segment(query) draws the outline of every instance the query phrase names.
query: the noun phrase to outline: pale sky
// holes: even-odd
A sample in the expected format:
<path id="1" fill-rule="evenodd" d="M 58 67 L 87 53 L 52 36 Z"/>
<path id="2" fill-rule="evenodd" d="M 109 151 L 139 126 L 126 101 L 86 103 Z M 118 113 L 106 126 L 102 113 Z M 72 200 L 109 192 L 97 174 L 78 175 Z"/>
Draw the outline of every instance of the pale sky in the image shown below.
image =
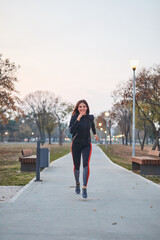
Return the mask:
<path id="1" fill-rule="evenodd" d="M 23 97 L 27 94 L 39 90 L 49 90 L 60 96 L 65 100 L 76 104 L 77 101 L 84 98 L 88 101 L 92 113 L 97 114 L 110 108 L 112 102 L 111 93 L 121 81 L 127 81 L 132 75 L 132 71 L 129 63 L 130 59 L 139 59 L 139 65 L 137 71 L 143 67 L 149 67 L 155 64 L 160 64 L 160 0 L 57 0 L 0 0 L 0 53 L 3 53 L 3 58 L 7 58 L 22 66 L 18 73 L 19 82 L 16 87 L 20 92 L 20 96 Z"/>

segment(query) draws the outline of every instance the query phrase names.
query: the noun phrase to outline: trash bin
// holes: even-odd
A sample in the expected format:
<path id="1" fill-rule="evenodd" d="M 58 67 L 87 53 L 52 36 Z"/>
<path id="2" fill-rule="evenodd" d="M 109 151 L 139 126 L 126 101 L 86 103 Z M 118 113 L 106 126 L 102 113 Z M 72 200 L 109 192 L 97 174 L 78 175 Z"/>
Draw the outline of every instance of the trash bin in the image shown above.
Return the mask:
<path id="1" fill-rule="evenodd" d="M 42 168 L 49 167 L 50 159 L 50 150 L 47 148 L 41 148 L 40 151 L 40 168 Z"/>

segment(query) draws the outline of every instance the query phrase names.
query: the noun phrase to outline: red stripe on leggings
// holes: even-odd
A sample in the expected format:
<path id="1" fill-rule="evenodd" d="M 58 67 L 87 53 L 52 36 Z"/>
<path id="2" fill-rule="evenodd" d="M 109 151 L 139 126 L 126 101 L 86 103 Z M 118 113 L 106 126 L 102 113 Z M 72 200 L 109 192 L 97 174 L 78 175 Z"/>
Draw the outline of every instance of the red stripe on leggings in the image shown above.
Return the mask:
<path id="1" fill-rule="evenodd" d="M 73 140 L 71 144 L 71 148 L 72 160 L 73 160 L 73 156 L 72 150 Z M 75 172 L 75 168 L 74 161 L 73 161 L 73 165 L 74 165 L 73 171 Z"/>
<path id="2" fill-rule="evenodd" d="M 89 155 L 88 163 L 88 167 L 87 180 L 86 187 L 88 182 L 90 171 L 89 165 L 92 151 L 92 144 L 90 142 L 90 147 L 91 147 Z"/>

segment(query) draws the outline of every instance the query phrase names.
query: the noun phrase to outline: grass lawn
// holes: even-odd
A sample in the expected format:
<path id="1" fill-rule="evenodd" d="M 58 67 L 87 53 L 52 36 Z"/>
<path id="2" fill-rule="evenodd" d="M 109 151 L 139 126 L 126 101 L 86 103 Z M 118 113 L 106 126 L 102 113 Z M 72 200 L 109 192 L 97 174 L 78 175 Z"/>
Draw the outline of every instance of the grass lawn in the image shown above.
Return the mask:
<path id="1" fill-rule="evenodd" d="M 117 144 L 108 145 L 107 149 L 106 150 L 105 145 L 99 145 L 99 146 L 110 159 L 115 163 L 129 170 L 132 170 L 132 164 L 131 160 L 132 152 L 132 147 L 130 146 L 123 145 Z M 140 156 L 147 156 L 148 154 L 149 149 L 153 146 L 145 145 L 144 149 L 142 152 L 139 145 L 136 145 L 135 151 L 135 155 Z M 159 183 L 160 185 L 160 176 L 142 176 L 156 183 Z M 137 170 L 137 174 L 140 174 L 139 170 L 138 172 Z"/>
<path id="2" fill-rule="evenodd" d="M 36 176 L 36 172 L 22 172 L 20 171 L 20 167 L 19 156 L 21 156 L 21 150 L 24 149 L 28 149 L 28 148 L 33 150 L 33 154 L 36 154 L 36 148 L 37 144 L 35 143 L 0 143 L 0 185 L 3 186 L 10 186 L 8 185 L 17 186 L 23 186 L 27 184 L 30 180 Z M 46 144 L 43 146 L 46 148 L 50 148 L 50 162 L 51 162 L 69 153 L 71 148 L 71 144 L 68 143 L 61 146 L 57 145 L 59 144 L 54 144 L 50 145 Z"/>

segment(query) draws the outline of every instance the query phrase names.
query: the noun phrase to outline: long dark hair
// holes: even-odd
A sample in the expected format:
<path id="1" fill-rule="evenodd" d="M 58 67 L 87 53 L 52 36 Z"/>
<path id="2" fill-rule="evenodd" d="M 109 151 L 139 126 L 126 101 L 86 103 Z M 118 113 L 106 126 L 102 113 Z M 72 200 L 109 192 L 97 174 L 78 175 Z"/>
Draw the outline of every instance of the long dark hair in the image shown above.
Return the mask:
<path id="1" fill-rule="evenodd" d="M 78 108 L 81 103 L 84 103 L 87 107 L 86 115 L 87 113 L 88 115 L 90 111 L 89 106 L 86 100 L 82 99 L 83 100 L 79 100 L 76 105 L 73 111 L 72 116 L 76 114 L 79 114 Z"/>

